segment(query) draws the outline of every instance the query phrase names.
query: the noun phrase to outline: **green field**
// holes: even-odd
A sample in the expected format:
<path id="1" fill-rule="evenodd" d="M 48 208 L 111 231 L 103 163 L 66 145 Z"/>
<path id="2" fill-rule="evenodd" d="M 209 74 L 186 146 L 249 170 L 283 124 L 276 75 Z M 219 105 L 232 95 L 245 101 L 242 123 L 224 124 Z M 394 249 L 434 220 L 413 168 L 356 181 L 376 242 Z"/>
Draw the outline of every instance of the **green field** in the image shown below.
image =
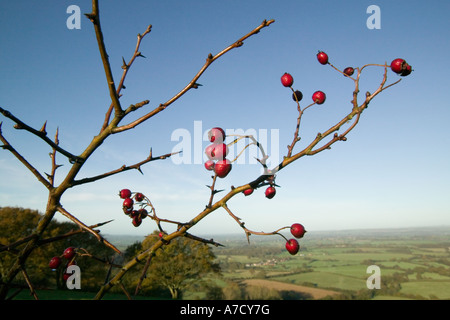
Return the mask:
<path id="1" fill-rule="evenodd" d="M 226 248 L 220 248 L 215 251 L 222 266 L 224 278 L 236 282 L 246 279 L 267 279 L 273 281 L 317 288 L 327 289 L 341 293 L 337 299 L 450 299 L 450 228 L 440 228 L 389 230 L 341 231 L 330 234 L 323 232 L 308 232 L 301 242 L 301 251 L 295 256 L 288 255 L 283 249 L 283 241 L 276 237 L 272 240 L 262 239 L 249 245 L 242 241 L 237 240 Z M 366 279 L 373 273 L 368 273 L 366 268 L 373 264 L 380 268 L 381 289 L 367 289 Z"/>

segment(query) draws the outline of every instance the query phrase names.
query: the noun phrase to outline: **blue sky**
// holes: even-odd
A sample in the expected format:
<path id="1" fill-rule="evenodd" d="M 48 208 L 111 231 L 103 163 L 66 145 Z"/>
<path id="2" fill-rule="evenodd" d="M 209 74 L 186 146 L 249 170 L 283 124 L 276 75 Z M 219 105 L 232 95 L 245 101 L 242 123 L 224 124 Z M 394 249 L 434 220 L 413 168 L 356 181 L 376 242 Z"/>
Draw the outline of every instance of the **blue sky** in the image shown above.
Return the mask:
<path id="1" fill-rule="evenodd" d="M 229 203 L 230 209 L 255 231 L 271 231 L 295 222 L 303 223 L 308 230 L 413 227 L 417 226 L 450 225 L 450 180 L 448 123 L 450 119 L 450 107 L 446 97 L 449 87 L 449 3 L 417 1 L 170 1 L 100 1 L 101 18 L 105 41 L 116 81 L 120 80 L 122 57 L 130 59 L 136 43 L 136 36 L 152 24 L 152 32 L 142 41 L 141 50 L 146 59 L 137 59 L 128 76 L 121 100 L 123 106 L 149 99 L 148 110 L 166 101 L 186 85 L 204 63 L 208 53 L 217 53 L 267 19 L 275 19 L 275 23 L 213 63 L 199 81 L 203 86 L 188 93 L 162 113 L 135 129 L 109 138 L 91 158 L 80 173 L 79 178 L 91 176 L 144 160 L 152 146 L 154 154 L 163 154 L 176 149 L 180 141 L 171 139 L 173 132 L 190 133 L 191 158 L 184 158 L 187 163 L 177 164 L 176 159 L 154 162 L 143 167 L 144 174 L 129 172 L 67 191 L 62 200 L 63 207 L 89 225 L 114 218 L 111 224 L 102 228 L 103 233 L 146 234 L 154 230 L 154 224 L 148 220 L 136 229 L 122 212 L 118 191 L 124 187 L 143 192 L 151 198 L 159 216 L 186 222 L 202 210 L 208 201 L 210 176 L 194 158 L 194 154 L 208 145 L 194 130 L 204 133 L 214 125 L 230 130 L 254 130 L 263 139 L 267 132 L 268 151 L 278 152 L 272 157 L 281 159 L 292 139 L 297 115 L 290 91 L 280 84 L 281 75 L 288 71 L 294 76 L 294 88 L 302 91 L 308 104 L 313 91 L 322 90 L 327 94 L 327 102 L 308 110 L 303 117 L 300 147 L 343 117 L 349 109 L 354 84 L 328 66 L 319 65 L 315 56 L 318 50 L 325 50 L 338 68 L 388 62 L 401 56 L 413 66 L 413 74 L 375 98 L 348 139 L 315 156 L 301 159 L 280 171 L 275 182 L 281 186 L 273 200 L 265 199 L 262 188 L 249 197 L 236 196 Z M 83 13 L 91 12 L 91 1 L 1 1 L 0 6 L 0 105 L 33 127 L 40 128 L 46 119 L 50 137 L 59 126 L 61 146 L 76 154 L 81 153 L 99 129 L 110 101 L 92 25 L 85 17 L 81 18 L 81 28 L 71 30 L 66 27 L 68 5 L 78 5 Z M 46 203 L 46 190 L 8 151 L 0 151 L 0 205 L 26 207 L 44 211 Z M 11 120 L 2 117 L 4 137 L 42 172 L 50 172 L 49 147 L 31 134 L 13 129 Z M 192 230 L 198 233 L 242 232 L 224 210 L 217 210 Z M 219 181 L 217 188 L 226 189 L 249 182 L 259 175 L 261 166 L 251 163 L 247 160 L 235 166 L 228 177 Z M 375 89 L 382 77 L 382 68 L 370 68 L 361 83 L 361 93 Z M 381 29 L 367 29 L 366 22 L 370 15 L 365 10 L 373 4 L 381 8 Z M 60 155 L 57 162 L 64 164 L 57 177 L 61 179 L 71 166 L 66 159 Z M 389 71 L 388 82 L 396 81 L 398 76 Z"/>

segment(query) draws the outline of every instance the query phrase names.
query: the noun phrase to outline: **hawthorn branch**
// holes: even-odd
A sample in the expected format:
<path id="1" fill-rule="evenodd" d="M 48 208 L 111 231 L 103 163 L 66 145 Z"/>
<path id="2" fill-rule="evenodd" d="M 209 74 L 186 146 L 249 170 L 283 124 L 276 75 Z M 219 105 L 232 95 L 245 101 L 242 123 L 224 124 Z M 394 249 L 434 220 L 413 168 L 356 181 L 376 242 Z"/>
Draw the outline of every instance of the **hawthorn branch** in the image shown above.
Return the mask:
<path id="1" fill-rule="evenodd" d="M 245 223 L 241 222 L 241 218 L 240 218 L 233 214 L 233 213 L 225 203 L 222 207 L 226 210 L 229 215 L 235 220 L 244 231 L 247 238 L 248 243 L 250 243 L 250 241 L 249 237 L 251 234 L 258 235 L 273 235 L 280 234 L 279 232 L 282 230 L 290 228 L 290 226 L 283 227 L 276 230 L 272 232 L 261 232 L 253 231 L 245 227 Z"/>
<path id="2" fill-rule="evenodd" d="M 62 207 L 58 205 L 57 210 L 59 212 L 79 226 L 79 227 L 92 234 L 96 237 L 98 241 L 104 244 L 108 247 L 112 249 L 116 252 L 120 254 L 121 252 L 112 244 L 100 235 L 98 231 L 94 230 L 88 226 L 86 225 Z"/>
<path id="3" fill-rule="evenodd" d="M 48 189 L 50 190 L 52 187 L 51 183 L 42 176 L 39 171 L 35 168 L 16 150 L 11 145 L 2 134 L 1 127 L 2 123 L 0 121 L 0 141 L 4 144 L 0 147 L 9 151 L 23 164 L 25 165 L 25 166 L 37 179 L 39 181 Z"/>
<path id="4" fill-rule="evenodd" d="M 127 75 L 133 63 L 137 57 L 144 57 L 139 50 L 142 39 L 149 33 L 151 32 L 152 25 L 149 25 L 145 31 L 144 33 L 140 34 L 137 35 L 137 43 L 132 57 L 127 64 L 124 60 L 123 62 L 122 69 L 123 69 L 123 73 L 121 79 L 117 88 L 117 95 L 121 96 L 120 95 L 122 88 L 126 88 L 124 86 L 124 82 Z M 108 126 L 111 115 L 114 105 L 112 102 L 105 116 L 105 118 L 101 131 L 102 131 Z"/>
<path id="5" fill-rule="evenodd" d="M 16 117 L 10 112 L 0 107 L 0 112 L 6 117 L 10 119 L 15 122 L 14 128 L 20 130 L 25 130 L 40 138 L 54 149 L 68 158 L 70 162 L 82 163 L 85 161 L 79 157 L 74 155 L 62 148 L 57 144 L 49 138 L 47 137 L 47 133 L 45 130 L 45 123 L 41 130 L 37 130 L 26 124 L 22 121 Z"/>
<path id="6" fill-rule="evenodd" d="M 108 55 L 106 49 L 101 28 L 100 19 L 98 0 L 92 0 L 92 13 L 88 14 L 85 14 L 93 24 L 100 54 L 103 65 L 108 87 L 112 103 L 115 111 L 115 115 L 118 116 L 122 114 L 123 112 L 119 99 L 119 96 L 116 90 L 115 84 L 112 73 Z"/>
<path id="7" fill-rule="evenodd" d="M 128 166 L 124 165 L 121 167 L 115 170 L 92 177 L 80 179 L 81 180 L 75 180 L 71 183 L 71 187 L 78 185 L 92 182 L 109 177 L 113 175 L 133 169 L 138 170 L 142 174 L 141 166 L 155 160 L 163 160 L 168 158 L 176 154 L 178 154 L 182 151 L 177 152 L 169 153 L 155 157 L 153 157 L 151 148 L 150 153 L 148 157 L 144 160 L 132 165 Z"/>
<path id="8" fill-rule="evenodd" d="M 211 64 L 223 55 L 231 50 L 235 48 L 241 47 L 246 39 L 260 32 L 260 30 L 272 24 L 276 20 L 264 20 L 260 25 L 215 55 L 210 54 L 208 55 L 205 63 L 193 78 L 186 86 L 170 99 L 164 103 L 161 104 L 156 108 L 150 112 L 130 123 L 129 124 L 118 127 L 112 129 L 112 133 L 116 133 L 128 130 L 133 128 L 152 117 L 164 110 L 191 89 L 198 88 L 199 85 L 197 81 Z"/>

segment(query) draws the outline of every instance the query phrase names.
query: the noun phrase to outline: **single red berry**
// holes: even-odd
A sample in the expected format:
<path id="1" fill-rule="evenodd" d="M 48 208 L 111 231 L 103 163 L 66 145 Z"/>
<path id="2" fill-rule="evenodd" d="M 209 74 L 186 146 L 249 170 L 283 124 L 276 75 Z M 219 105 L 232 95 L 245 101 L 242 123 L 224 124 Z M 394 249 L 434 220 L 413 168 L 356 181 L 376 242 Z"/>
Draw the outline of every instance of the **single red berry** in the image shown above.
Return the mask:
<path id="1" fill-rule="evenodd" d="M 405 60 L 400 58 L 397 58 L 392 61 L 390 66 L 392 71 L 398 74 L 403 73 L 401 72 L 405 70 L 407 64 Z"/>
<path id="2" fill-rule="evenodd" d="M 282 77 L 281 76 L 281 81 L 282 85 L 286 87 L 290 87 L 292 86 L 294 81 L 292 75 L 291 75 L 288 73 L 284 73 Z"/>
<path id="3" fill-rule="evenodd" d="M 133 218 L 139 215 L 139 214 L 138 210 L 131 210 L 130 214 L 129 214 L 131 218 Z"/>
<path id="4" fill-rule="evenodd" d="M 321 51 L 319 51 L 317 55 L 317 58 L 319 62 L 323 65 L 327 64 L 328 62 L 328 56 L 325 52 Z"/>
<path id="5" fill-rule="evenodd" d="M 139 216 L 142 218 L 140 219 L 145 219 L 148 215 L 148 211 L 146 209 L 142 208 L 143 209 L 138 210 Z"/>
<path id="6" fill-rule="evenodd" d="M 49 267 L 52 269 L 56 269 L 60 266 L 61 262 L 61 258 L 58 256 L 56 256 L 52 258 L 49 263 Z"/>
<path id="7" fill-rule="evenodd" d="M 343 72 L 344 72 L 344 74 L 348 76 L 352 76 L 354 73 L 354 68 L 350 67 L 346 67 L 348 68 L 345 68 Z"/>
<path id="8" fill-rule="evenodd" d="M 217 176 L 221 178 L 225 178 L 228 175 L 232 168 L 232 164 L 231 163 L 228 159 L 223 159 L 225 160 L 220 160 L 216 163 L 214 167 L 214 171 Z"/>
<path id="9" fill-rule="evenodd" d="M 138 227 L 142 222 L 142 220 L 140 216 L 138 215 L 137 215 L 133 218 L 132 223 L 135 227 Z"/>
<path id="10" fill-rule="evenodd" d="M 63 257 L 67 259 L 68 260 L 70 260 L 75 256 L 76 252 L 74 247 L 69 247 L 65 249 L 63 253 Z"/>
<path id="11" fill-rule="evenodd" d="M 245 196 L 251 195 L 252 194 L 254 190 L 253 188 L 250 188 L 243 191 L 243 192 Z"/>
<path id="12" fill-rule="evenodd" d="M 165 235 L 164 234 L 163 232 L 159 232 L 158 237 L 161 238 Z"/>
<path id="13" fill-rule="evenodd" d="M 212 156 L 214 149 L 216 145 L 214 144 L 212 144 L 208 146 L 205 149 L 205 153 L 208 158 L 208 159 L 212 160 L 213 156 Z"/>
<path id="14" fill-rule="evenodd" d="M 120 198 L 124 199 L 129 198 L 130 198 L 132 193 L 131 192 L 129 189 L 124 189 L 120 190 L 119 194 Z"/>
<path id="15" fill-rule="evenodd" d="M 123 209 L 122 207 L 123 211 L 126 215 L 130 215 L 133 210 L 132 208 L 123 207 Z"/>
<path id="16" fill-rule="evenodd" d="M 126 198 L 123 203 L 123 207 L 126 208 L 131 209 L 133 207 L 134 201 L 130 198 Z"/>
<path id="17" fill-rule="evenodd" d="M 205 162 L 204 165 L 206 169 L 210 171 L 214 170 L 215 163 L 213 162 L 215 161 L 209 160 Z"/>
<path id="18" fill-rule="evenodd" d="M 212 160 L 224 160 L 229 151 L 228 147 L 226 144 L 222 143 L 220 144 L 215 144 L 211 145 L 214 147 L 210 148 L 210 146 L 206 148 L 205 152 L 209 152 L 209 154 L 207 154 L 208 158 Z"/>
<path id="19" fill-rule="evenodd" d="M 286 246 L 287 251 L 292 255 L 296 255 L 299 250 L 299 244 L 297 240 L 295 239 L 291 239 L 287 241 L 285 246 Z"/>
<path id="20" fill-rule="evenodd" d="M 296 90 L 292 95 L 292 99 L 297 102 L 297 101 L 300 102 L 302 100 L 303 96 L 302 92 L 298 90 Z"/>
<path id="21" fill-rule="evenodd" d="M 276 189 L 272 186 L 270 186 L 266 189 L 265 194 L 266 198 L 271 199 L 275 196 L 276 192 Z"/>
<path id="22" fill-rule="evenodd" d="M 297 238 L 302 238 L 306 232 L 306 231 L 303 225 L 299 223 L 294 223 L 293 225 L 292 223 L 290 230 L 292 235 Z"/>
<path id="23" fill-rule="evenodd" d="M 213 127 L 208 133 L 208 137 L 210 142 L 218 143 L 222 143 L 225 139 L 225 131 L 221 128 L 217 127 Z"/>
<path id="24" fill-rule="evenodd" d="M 72 274 L 65 272 L 63 275 L 63 280 L 66 281 L 67 281 Z"/>
<path id="25" fill-rule="evenodd" d="M 137 202 L 141 202 L 145 199 L 145 195 L 141 193 L 136 193 L 135 198 L 135 199 Z"/>
<path id="26" fill-rule="evenodd" d="M 324 103 L 326 99 L 326 96 L 324 92 L 320 91 L 316 91 L 312 96 L 312 100 L 319 105 Z"/>

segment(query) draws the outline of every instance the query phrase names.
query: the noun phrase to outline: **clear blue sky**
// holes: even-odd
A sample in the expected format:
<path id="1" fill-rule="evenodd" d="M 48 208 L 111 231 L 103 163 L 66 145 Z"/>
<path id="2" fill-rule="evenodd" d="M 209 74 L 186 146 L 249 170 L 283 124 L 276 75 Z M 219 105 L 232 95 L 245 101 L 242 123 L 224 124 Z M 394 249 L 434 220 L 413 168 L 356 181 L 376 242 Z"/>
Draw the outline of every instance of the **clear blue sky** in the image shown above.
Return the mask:
<path id="1" fill-rule="evenodd" d="M 199 81 L 204 86 L 189 92 L 165 111 L 136 129 L 111 137 L 87 163 L 79 178 L 95 175 L 143 160 L 152 146 L 154 154 L 170 153 L 181 141 L 170 139 L 173 133 L 190 133 L 192 153 L 185 164 L 177 164 L 175 159 L 150 163 L 143 168 L 144 174 L 129 172 L 98 182 L 69 190 L 62 199 L 63 207 L 89 225 L 114 218 L 111 224 L 102 228 L 103 233 L 148 234 L 156 227 L 149 219 L 136 229 L 122 212 L 118 191 L 125 187 L 148 194 L 161 218 L 187 221 L 203 209 L 208 200 L 210 176 L 195 159 L 194 146 L 205 147 L 209 144 L 195 133 L 194 126 L 203 133 L 215 125 L 231 130 L 252 130 L 269 138 L 268 151 L 278 151 L 273 157 L 281 159 L 292 139 L 297 115 L 289 90 L 280 85 L 280 76 L 287 71 L 294 76 L 294 87 L 302 91 L 308 104 L 313 91 L 322 90 L 328 95 L 325 104 L 309 109 L 303 118 L 300 148 L 319 132 L 336 122 L 349 110 L 353 84 L 329 67 L 320 65 L 315 56 L 318 50 L 326 50 L 332 63 L 340 67 L 389 62 L 399 56 L 413 65 L 414 73 L 374 99 L 347 141 L 335 144 L 331 150 L 298 161 L 279 172 L 276 182 L 281 186 L 273 200 L 265 199 L 262 188 L 249 197 L 236 196 L 229 203 L 230 209 L 255 231 L 269 231 L 300 221 L 309 230 L 400 227 L 450 225 L 450 154 L 448 129 L 450 110 L 448 101 L 449 79 L 450 3 L 442 1 L 236 1 L 100 1 L 101 18 L 105 41 L 116 81 L 120 80 L 122 56 L 128 61 L 134 49 L 137 35 L 153 24 L 152 32 L 142 41 L 141 52 L 148 58 L 137 60 L 129 73 L 121 99 L 123 106 L 149 99 L 152 108 L 167 100 L 185 86 L 203 64 L 208 53 L 217 53 L 266 19 L 276 19 L 275 23 L 213 63 Z M 39 129 L 47 119 L 47 130 L 52 137 L 59 126 L 61 146 L 76 154 L 80 153 L 98 131 L 110 101 L 92 24 L 83 16 L 80 29 L 69 30 L 66 25 L 68 5 L 78 5 L 83 13 L 91 12 L 91 1 L 1 1 L 0 6 L 0 105 L 30 125 Z M 0 150 L 0 206 L 20 206 L 45 211 L 46 190 L 9 152 Z M 41 172 L 50 172 L 49 147 L 34 136 L 12 128 L 13 123 L 2 116 L 4 136 Z M 198 233 L 242 232 L 224 210 L 217 210 L 192 230 Z M 250 163 L 248 156 L 243 164 L 237 164 L 227 178 L 219 181 L 217 187 L 226 189 L 249 182 L 260 174 L 260 165 Z M 373 3 L 381 8 L 381 29 L 368 30 L 366 9 Z M 382 76 L 382 69 L 372 68 L 361 85 L 363 94 L 377 86 Z M 62 155 L 57 160 L 63 165 L 57 178 L 62 178 L 70 165 Z M 399 78 L 390 71 L 388 82 Z M 273 133 L 276 145 L 269 143 Z"/>

